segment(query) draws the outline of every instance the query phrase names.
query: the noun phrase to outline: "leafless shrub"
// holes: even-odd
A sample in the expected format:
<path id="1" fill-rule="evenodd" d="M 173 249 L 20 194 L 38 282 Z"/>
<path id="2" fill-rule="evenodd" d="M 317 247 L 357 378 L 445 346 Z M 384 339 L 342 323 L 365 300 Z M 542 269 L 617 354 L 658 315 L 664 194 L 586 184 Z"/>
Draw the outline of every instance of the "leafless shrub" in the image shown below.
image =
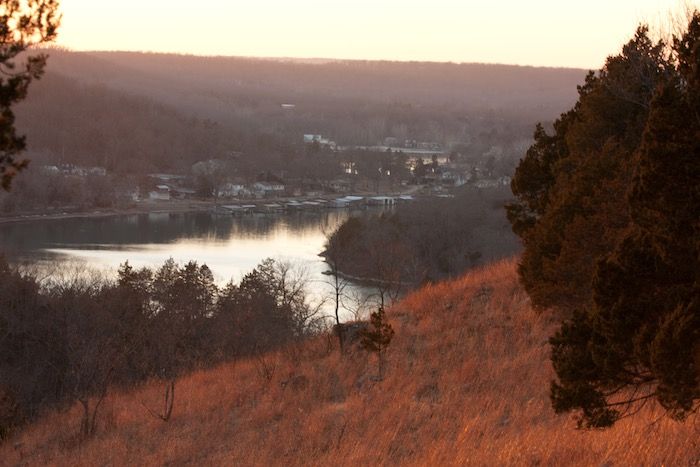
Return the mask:
<path id="1" fill-rule="evenodd" d="M 175 397 L 175 387 L 176 379 L 170 379 L 164 383 L 164 389 L 162 397 L 162 407 L 160 411 L 155 411 L 151 409 L 143 403 L 140 404 L 154 417 L 166 422 L 170 420 L 173 409 Z"/>
<path id="2" fill-rule="evenodd" d="M 259 377 L 265 386 L 269 385 L 274 377 L 277 367 L 278 362 L 276 356 L 261 352 L 255 354 L 254 359 L 256 371 Z"/>

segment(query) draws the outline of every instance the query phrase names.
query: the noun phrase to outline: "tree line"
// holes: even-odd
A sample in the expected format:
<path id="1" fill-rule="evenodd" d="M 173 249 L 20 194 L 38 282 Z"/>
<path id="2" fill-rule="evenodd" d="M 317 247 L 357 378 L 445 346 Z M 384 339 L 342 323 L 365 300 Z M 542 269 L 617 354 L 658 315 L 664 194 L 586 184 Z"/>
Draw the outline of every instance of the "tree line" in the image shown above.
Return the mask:
<path id="1" fill-rule="evenodd" d="M 518 241 L 511 233 L 502 208 L 511 198 L 506 187 L 479 189 L 464 186 L 456 191 L 454 197 L 441 198 L 433 197 L 398 205 L 393 209 L 374 216 L 350 217 L 329 237 L 324 254 L 331 267 L 346 275 L 372 280 L 380 284 L 401 284 L 405 287 L 457 276 L 466 270 L 479 264 L 515 254 L 519 251 Z"/>
<path id="2" fill-rule="evenodd" d="M 579 89 L 579 99 L 571 110 L 561 115 L 550 132 L 538 124 L 534 135 L 535 141 L 521 161 L 511 185 L 517 200 L 508 207 L 509 220 L 525 246 L 519 269 L 520 278 L 536 307 L 564 309 L 566 318 L 551 342 L 556 379 L 551 386 L 551 399 L 556 412 L 575 411 L 582 427 L 608 427 L 652 400 L 658 402 L 673 418 L 682 419 L 696 411 L 700 397 L 699 351 L 700 347 L 700 70 L 700 13 L 693 13 L 684 32 L 665 42 L 652 40 L 647 27 L 640 27 L 633 38 L 596 73 L 591 72 Z"/>
<path id="3" fill-rule="evenodd" d="M 145 268 L 137 269 L 124 262 L 115 281 L 92 275 L 77 275 L 40 280 L 38 275 L 20 271 L 4 261 L 0 263 L 0 413 L 0 440 L 14 428 L 34 418 L 49 408 L 61 407 L 79 401 L 83 408 L 81 432 L 87 436 L 94 431 L 100 405 L 110 387 L 130 386 L 150 378 L 162 379 L 165 389 L 165 409 L 155 412 L 166 421 L 172 411 L 176 377 L 186 371 L 243 356 L 256 355 L 307 337 L 327 328 L 317 306 L 310 305 L 306 297 L 304 273 L 282 262 L 266 259 L 239 282 L 217 287 L 209 267 L 192 262 L 181 265 L 170 259 L 157 269 Z"/>

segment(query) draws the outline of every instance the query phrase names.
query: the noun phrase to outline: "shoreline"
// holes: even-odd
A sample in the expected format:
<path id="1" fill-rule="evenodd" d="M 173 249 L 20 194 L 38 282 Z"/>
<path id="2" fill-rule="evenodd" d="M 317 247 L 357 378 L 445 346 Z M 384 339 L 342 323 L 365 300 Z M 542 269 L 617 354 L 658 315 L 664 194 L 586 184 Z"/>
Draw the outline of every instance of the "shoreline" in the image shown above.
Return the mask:
<path id="1" fill-rule="evenodd" d="M 0 217 L 0 224 L 31 222 L 46 220 L 54 220 L 88 218 L 97 218 L 157 213 L 179 213 L 207 211 L 214 207 L 213 203 L 210 204 L 205 202 L 191 203 L 152 203 L 122 208 L 111 208 L 84 210 L 69 212 L 64 211 L 62 212 L 27 213 L 14 215 L 5 217 Z"/>
<path id="2" fill-rule="evenodd" d="M 361 286 L 374 287 L 381 285 L 397 285 L 400 287 L 416 287 L 417 283 L 398 281 L 391 281 L 368 277 L 356 276 L 339 270 L 335 273 L 330 269 L 322 272 L 323 275 L 332 276 L 336 274 L 340 278 Z M 324 260 L 322 261 L 330 268 L 326 252 L 326 249 L 317 255 Z"/>
<path id="3" fill-rule="evenodd" d="M 65 211 L 61 208 L 56 208 L 55 212 L 44 212 L 36 213 L 28 212 L 4 216 L 0 216 L 0 224 L 31 222 L 45 220 L 55 220 L 79 218 L 95 218 L 157 213 L 180 213 L 205 212 L 218 213 L 219 208 L 232 201 L 174 200 L 168 201 L 146 201 L 126 207 L 116 208 L 92 208 L 83 210 Z M 280 198 L 252 199 L 245 200 L 241 199 L 234 200 L 236 204 L 250 204 L 261 205 L 279 203 L 286 203 L 300 199 L 297 197 L 284 197 Z M 323 195 L 316 198 L 331 201 L 338 195 Z M 333 209 L 353 208 L 349 205 L 344 207 L 338 207 Z M 330 205 L 321 209 L 331 209 Z M 368 193 L 361 196 L 373 196 Z M 400 196 L 400 194 L 394 194 L 390 196 Z M 236 215 L 228 212 L 221 213 Z"/>
<path id="4" fill-rule="evenodd" d="M 66 208 L 56 208 L 54 212 L 27 212 L 4 216 L 0 215 L 0 224 L 31 222 L 45 220 L 54 220 L 78 218 L 95 218 L 141 214 L 162 213 L 216 212 L 225 204 L 258 204 L 288 203 L 305 197 L 284 196 L 286 197 L 258 199 L 260 198 L 211 201 L 213 200 L 179 200 L 159 201 L 145 200 L 126 207 L 112 208 L 90 208 L 71 211 L 65 211 Z M 414 188 L 391 193 L 385 196 L 416 195 L 419 189 Z M 339 193 L 333 194 L 327 193 L 318 196 L 313 199 L 324 199 L 330 202 L 343 195 Z M 365 197 L 381 196 L 377 193 L 358 192 L 358 195 Z M 330 209 L 330 206 L 322 208 Z M 351 208 L 355 206 L 346 206 Z"/>

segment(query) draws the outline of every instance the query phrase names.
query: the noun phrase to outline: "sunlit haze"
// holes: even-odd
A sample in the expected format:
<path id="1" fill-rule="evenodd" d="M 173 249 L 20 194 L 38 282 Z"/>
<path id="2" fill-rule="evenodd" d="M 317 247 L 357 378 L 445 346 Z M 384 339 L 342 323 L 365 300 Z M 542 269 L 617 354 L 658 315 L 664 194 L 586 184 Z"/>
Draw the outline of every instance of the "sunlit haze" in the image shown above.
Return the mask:
<path id="1" fill-rule="evenodd" d="M 195 3 L 178 0 L 118 0 L 62 0 L 63 21 L 58 44 L 77 50 L 120 50 L 170 52 L 189 54 L 274 57 L 373 59 L 501 63 L 544 66 L 598 68 L 607 56 L 616 52 L 640 22 L 657 23 L 666 13 L 679 8 L 679 0 L 592 0 L 585 2 L 546 0 L 526 2 L 515 0 L 490 1 L 436 0 L 429 2 L 410 0 L 358 0 L 348 1 L 326 0 L 270 0 L 244 1 L 212 0 Z"/>

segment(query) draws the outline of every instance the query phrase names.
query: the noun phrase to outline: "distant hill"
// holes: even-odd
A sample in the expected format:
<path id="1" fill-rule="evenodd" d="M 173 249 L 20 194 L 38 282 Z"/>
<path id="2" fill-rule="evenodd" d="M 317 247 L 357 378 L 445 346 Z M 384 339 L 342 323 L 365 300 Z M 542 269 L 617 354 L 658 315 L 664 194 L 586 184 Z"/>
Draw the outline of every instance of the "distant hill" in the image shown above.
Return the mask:
<path id="1" fill-rule="evenodd" d="M 527 67 L 507 65 L 438 63 L 429 62 L 339 61 L 312 63 L 281 59 L 277 60 L 227 57 L 204 57 L 183 55 L 125 52 L 73 52 L 51 51 L 50 69 L 82 80 L 100 82 L 123 90 L 158 97 L 184 108 L 197 103 L 224 104 L 259 106 L 267 103 L 275 106 L 288 102 L 303 106 L 320 100 L 401 103 L 433 107 L 479 110 L 486 109 L 531 113 L 541 119 L 550 119 L 573 102 L 576 95 L 576 85 L 582 83 L 585 71 L 577 69 Z M 223 109 L 213 104 L 207 116 L 214 116 Z"/>
<path id="2" fill-rule="evenodd" d="M 128 167 L 135 172 L 146 172 L 161 169 L 176 169 L 222 153 L 229 147 L 242 144 L 231 129 L 224 130 L 214 122 L 194 118 L 151 98 L 130 95 L 99 84 L 90 84 L 49 71 L 43 79 L 32 84 L 28 99 L 17 107 L 17 127 L 28 136 L 29 157 L 39 163 L 72 163 L 90 166 L 104 166 L 111 170 L 118 170 Z"/>
<path id="3" fill-rule="evenodd" d="M 18 107 L 18 127 L 27 133 L 30 151 L 48 161 L 87 162 L 118 170 L 167 170 L 236 151 L 245 152 L 250 160 L 260 159 L 272 152 L 289 153 L 305 133 L 325 134 L 342 145 L 374 145 L 389 136 L 402 140 L 436 141 L 446 147 L 454 143 L 474 143 L 472 150 L 477 158 L 495 142 L 521 147 L 538 120 L 550 121 L 576 99 L 576 87 L 584 78 L 584 70 L 525 67 L 502 65 L 369 61 L 306 61 L 194 56 L 127 52 L 73 52 L 51 49 L 47 77 L 31 86 L 28 99 Z M 293 108 L 283 108 L 280 104 L 293 104 Z"/>

